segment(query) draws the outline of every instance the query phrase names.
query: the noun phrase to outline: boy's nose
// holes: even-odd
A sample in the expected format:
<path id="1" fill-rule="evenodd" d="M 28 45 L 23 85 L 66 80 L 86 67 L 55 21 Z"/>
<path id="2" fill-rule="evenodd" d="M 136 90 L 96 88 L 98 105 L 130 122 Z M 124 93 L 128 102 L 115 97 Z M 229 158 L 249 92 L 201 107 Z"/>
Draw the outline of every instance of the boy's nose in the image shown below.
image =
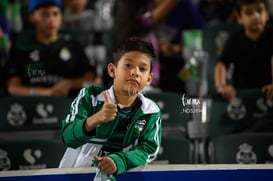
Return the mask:
<path id="1" fill-rule="evenodd" d="M 253 18 L 257 18 L 256 19 L 260 17 L 261 16 L 259 12 L 254 12 L 253 14 Z"/>
<path id="2" fill-rule="evenodd" d="M 131 70 L 130 75 L 133 76 L 138 76 L 138 72 L 139 72 L 138 68 L 135 68 Z"/>

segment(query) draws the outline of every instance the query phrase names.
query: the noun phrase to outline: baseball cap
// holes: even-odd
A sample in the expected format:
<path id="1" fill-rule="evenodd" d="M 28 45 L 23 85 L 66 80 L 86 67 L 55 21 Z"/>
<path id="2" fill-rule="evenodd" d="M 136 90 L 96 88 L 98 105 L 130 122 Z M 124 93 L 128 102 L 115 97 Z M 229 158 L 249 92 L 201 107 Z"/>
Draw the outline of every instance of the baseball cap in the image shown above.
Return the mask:
<path id="1" fill-rule="evenodd" d="M 62 0 L 29 0 L 29 3 L 28 12 L 31 13 L 38 7 L 42 5 L 50 4 L 55 5 L 61 7 L 62 7 Z"/>

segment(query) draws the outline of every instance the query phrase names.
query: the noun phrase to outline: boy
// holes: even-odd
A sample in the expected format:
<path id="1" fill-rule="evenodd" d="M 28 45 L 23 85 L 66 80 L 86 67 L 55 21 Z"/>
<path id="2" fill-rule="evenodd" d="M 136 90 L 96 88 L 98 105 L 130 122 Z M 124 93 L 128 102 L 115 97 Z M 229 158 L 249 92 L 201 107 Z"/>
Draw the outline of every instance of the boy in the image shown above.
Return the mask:
<path id="1" fill-rule="evenodd" d="M 20 36 L 24 38 L 23 40 L 18 38 L 17 44 L 12 47 L 7 65 L 5 69 L 7 72 L 7 90 L 10 96 L 16 96 L 35 95 L 40 96 L 70 96 L 74 97 L 73 91 L 77 93 L 82 87 L 85 82 L 93 82 L 96 77 L 96 73 L 93 67 L 90 66 L 88 60 L 81 47 L 76 42 L 67 39 L 59 34 L 59 30 L 62 22 L 62 5 L 61 0 L 29 0 L 29 18 L 35 29 L 35 33 L 30 35 L 30 37 Z"/>
<path id="2" fill-rule="evenodd" d="M 115 50 L 113 56 L 113 62 L 108 65 L 107 69 L 109 74 L 113 79 L 113 84 L 111 88 L 107 90 L 93 86 L 82 89 L 77 97 L 73 102 L 71 106 L 71 111 L 63 121 L 62 136 L 63 141 L 67 146 L 73 148 L 68 148 L 60 164 L 60 167 L 69 167 L 90 166 L 92 161 L 98 162 L 97 168 L 109 175 L 125 173 L 128 169 L 151 162 L 157 155 L 161 141 L 161 113 L 159 107 L 152 101 L 144 97 L 140 92 L 143 88 L 151 83 L 153 78 L 152 69 L 152 64 L 155 58 L 154 51 L 151 43 L 138 38 L 131 37 L 122 42 Z"/>
<path id="3" fill-rule="evenodd" d="M 273 99 L 273 89 L 271 67 L 271 60 L 273 53 L 273 31 L 266 26 L 269 19 L 269 7 L 266 0 L 236 0 L 237 5 L 238 21 L 243 27 L 243 32 L 232 37 L 227 41 L 222 54 L 215 68 L 215 81 L 217 92 L 221 94 L 225 98 L 229 100 L 233 99 L 236 95 L 236 89 L 260 89 L 267 94 L 268 99 Z M 232 63 L 234 66 L 233 80 L 233 85 L 228 85 L 226 81 L 227 69 Z"/>

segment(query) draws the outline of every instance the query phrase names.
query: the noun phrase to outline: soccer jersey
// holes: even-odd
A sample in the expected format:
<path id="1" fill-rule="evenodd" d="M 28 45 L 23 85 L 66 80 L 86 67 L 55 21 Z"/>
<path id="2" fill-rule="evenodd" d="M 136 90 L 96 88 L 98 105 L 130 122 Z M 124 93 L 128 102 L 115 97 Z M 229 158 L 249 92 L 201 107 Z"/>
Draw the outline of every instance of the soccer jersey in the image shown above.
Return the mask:
<path id="1" fill-rule="evenodd" d="M 65 37 L 60 35 L 57 41 L 47 44 L 43 44 L 35 41 L 34 37 L 29 40 L 23 40 L 17 43 L 11 50 L 9 59 L 6 68 L 6 72 L 7 78 L 14 76 L 18 76 L 22 78 L 23 85 L 35 87 L 37 86 L 42 87 L 49 87 L 62 80 L 66 78 L 77 78 L 83 76 L 86 72 L 91 71 L 95 71 L 93 67 L 91 67 L 86 56 L 83 51 L 83 48 L 76 42 L 70 39 L 66 39 Z"/>

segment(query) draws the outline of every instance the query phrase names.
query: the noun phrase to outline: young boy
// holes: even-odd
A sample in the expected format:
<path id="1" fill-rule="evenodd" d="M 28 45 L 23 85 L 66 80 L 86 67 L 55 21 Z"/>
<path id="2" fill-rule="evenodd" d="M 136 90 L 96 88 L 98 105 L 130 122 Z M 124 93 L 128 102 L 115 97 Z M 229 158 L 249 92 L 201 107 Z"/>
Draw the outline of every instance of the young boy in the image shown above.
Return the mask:
<path id="1" fill-rule="evenodd" d="M 35 32 L 27 37 L 23 36 L 26 34 L 19 35 L 17 43 L 11 48 L 10 56 L 5 69 L 7 78 L 7 90 L 9 95 L 14 96 L 24 96 L 28 95 L 47 96 L 74 96 L 73 91 L 77 93 L 83 86 L 84 82 L 93 82 L 97 76 L 94 68 L 90 66 L 89 62 L 81 47 L 76 42 L 71 39 L 69 40 L 59 34 L 59 30 L 62 22 L 62 5 L 61 0 L 29 0 L 29 17 L 30 21 L 34 26 Z M 19 38 L 19 37 L 23 37 L 24 39 Z"/>
<path id="2" fill-rule="evenodd" d="M 267 94 L 268 99 L 273 99 L 273 89 L 271 67 L 271 61 L 273 54 L 273 31 L 266 26 L 269 19 L 269 7 L 266 0 L 236 0 L 237 5 L 238 21 L 243 27 L 243 31 L 233 36 L 227 41 L 222 54 L 215 68 L 215 82 L 217 90 L 224 98 L 230 100 L 236 96 L 236 89 L 260 89 Z M 234 71 L 232 79 L 234 85 L 228 85 L 226 81 L 227 69 L 232 63 L 234 66 Z"/>
<path id="3" fill-rule="evenodd" d="M 134 167 L 146 164 L 154 160 L 159 150 L 161 139 L 161 113 L 159 107 L 151 100 L 143 96 L 140 92 L 143 88 L 151 83 L 153 76 L 151 72 L 155 54 L 151 43 L 141 39 L 132 37 L 122 42 L 115 50 L 113 56 L 113 62 L 109 64 L 107 68 L 109 74 L 113 79 L 113 84 L 111 88 L 106 90 L 100 87 L 93 86 L 84 88 L 79 92 L 78 97 L 72 102 L 70 112 L 63 121 L 62 134 L 63 141 L 67 146 L 73 148 L 68 148 L 60 164 L 60 167 L 69 167 L 90 166 L 93 160 L 98 163 L 97 167 L 102 171 L 109 175 L 121 174 Z"/>

